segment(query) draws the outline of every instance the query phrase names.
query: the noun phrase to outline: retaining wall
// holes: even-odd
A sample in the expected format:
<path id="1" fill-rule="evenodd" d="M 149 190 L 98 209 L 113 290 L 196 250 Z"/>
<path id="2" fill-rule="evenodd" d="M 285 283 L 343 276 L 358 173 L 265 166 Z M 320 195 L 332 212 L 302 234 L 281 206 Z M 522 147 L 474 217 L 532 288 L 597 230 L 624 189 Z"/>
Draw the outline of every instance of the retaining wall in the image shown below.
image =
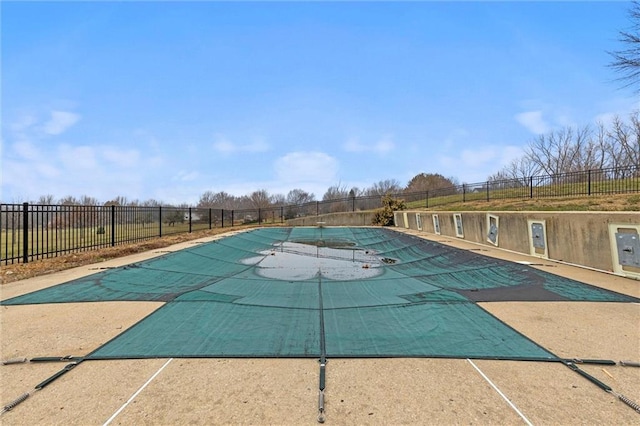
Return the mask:
<path id="1" fill-rule="evenodd" d="M 633 278 L 640 278 L 640 213 L 634 212 L 448 212 L 401 211 L 395 213 L 395 222 L 396 226 L 459 238 L 481 244 L 498 247 L 543 258 L 553 259 L 612 272 Z M 439 233 L 435 226 L 439 223 Z"/>
<path id="2" fill-rule="evenodd" d="M 285 224 L 292 226 L 317 226 L 321 222 L 327 226 L 368 226 L 372 225 L 374 214 L 372 211 L 363 211 L 361 212 L 355 212 L 333 213 L 317 216 L 310 216 L 287 220 Z"/>
<path id="3" fill-rule="evenodd" d="M 640 212 L 474 212 L 429 211 L 398 211 L 394 213 L 395 226 L 424 232 L 430 234 L 438 234 L 548 259 L 557 260 L 611 272 L 632 278 L 640 279 Z M 317 226 L 318 222 L 323 222 L 328 226 L 362 226 L 371 225 L 373 217 L 372 212 L 349 212 L 301 218 L 287 221 L 290 226 Z M 435 215 L 440 228 L 436 229 Z"/>

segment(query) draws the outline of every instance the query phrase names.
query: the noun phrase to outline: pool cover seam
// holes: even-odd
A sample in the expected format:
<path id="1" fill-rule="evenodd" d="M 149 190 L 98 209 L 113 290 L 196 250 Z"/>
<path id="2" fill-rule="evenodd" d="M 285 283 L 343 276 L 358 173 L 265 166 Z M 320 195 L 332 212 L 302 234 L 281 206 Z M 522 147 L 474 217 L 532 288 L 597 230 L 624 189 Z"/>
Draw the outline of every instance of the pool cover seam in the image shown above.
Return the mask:
<path id="1" fill-rule="evenodd" d="M 320 273 L 318 276 L 318 281 L 319 313 L 320 327 L 319 331 L 320 335 L 320 347 L 321 363 L 324 363 L 326 358 L 326 344 L 325 333 L 324 310 L 322 292 L 322 278 Z"/>

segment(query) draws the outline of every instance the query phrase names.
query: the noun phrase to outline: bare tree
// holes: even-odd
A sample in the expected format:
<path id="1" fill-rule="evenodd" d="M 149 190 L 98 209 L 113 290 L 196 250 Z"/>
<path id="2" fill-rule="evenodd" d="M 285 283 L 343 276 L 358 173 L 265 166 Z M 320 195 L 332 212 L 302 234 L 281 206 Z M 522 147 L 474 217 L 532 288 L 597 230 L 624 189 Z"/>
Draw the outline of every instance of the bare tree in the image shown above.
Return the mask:
<path id="1" fill-rule="evenodd" d="M 84 195 L 80 197 L 79 203 L 84 206 L 95 206 L 99 204 L 98 200 L 94 197 L 88 196 L 89 195 Z"/>
<path id="2" fill-rule="evenodd" d="M 589 126 L 578 128 L 567 127 L 538 136 L 535 140 L 531 141 L 525 149 L 525 155 L 514 160 L 502 169 L 488 177 L 488 181 L 493 182 L 520 179 L 539 174 L 552 175 L 581 171 L 631 167 L 640 165 L 640 111 L 632 112 L 627 121 L 615 115 L 608 128 L 603 122 L 596 123 L 595 129 Z M 626 177 L 617 175 L 613 177 Z"/>
<path id="3" fill-rule="evenodd" d="M 339 183 L 336 185 L 329 187 L 323 196 L 322 200 L 327 202 L 332 201 L 329 203 L 325 203 L 323 212 L 330 212 L 347 211 L 351 209 L 353 203 L 349 199 L 353 200 L 354 195 L 357 188 L 347 189 L 347 187 Z"/>
<path id="4" fill-rule="evenodd" d="M 58 201 L 59 204 L 64 205 L 77 205 L 81 204 L 79 202 L 74 196 L 69 195 L 62 198 Z"/>
<path id="5" fill-rule="evenodd" d="M 604 168 L 615 167 L 614 163 L 613 154 L 615 144 L 612 137 L 611 133 L 604 123 L 598 121 L 592 140 L 597 145 L 600 158 L 600 168 Z"/>
<path id="6" fill-rule="evenodd" d="M 529 177 L 538 174 L 540 170 L 539 166 L 526 155 L 514 159 L 499 171 L 486 179 L 490 182 L 497 182 L 512 181 L 514 186 L 518 186 L 527 185 Z"/>
<path id="7" fill-rule="evenodd" d="M 252 207 L 257 209 L 271 207 L 271 198 L 267 190 L 262 189 L 262 190 L 255 191 L 249 195 L 249 199 L 251 203 Z"/>
<path id="8" fill-rule="evenodd" d="M 237 198 L 235 204 L 235 209 L 250 209 L 253 207 L 252 202 L 249 196 L 245 195 L 244 195 Z"/>
<path id="9" fill-rule="evenodd" d="M 300 205 L 311 202 L 315 201 L 315 197 L 314 194 L 305 191 L 301 189 L 292 189 L 287 195 L 286 199 L 286 203 L 290 205 Z"/>
<path id="10" fill-rule="evenodd" d="M 149 207 L 158 207 L 162 205 L 163 203 L 160 201 L 153 199 L 149 199 L 142 202 L 142 206 Z"/>
<path id="11" fill-rule="evenodd" d="M 632 161 L 632 165 L 640 166 L 640 109 L 630 115 L 630 119 L 631 123 L 630 125 L 632 134 L 632 143 L 631 143 L 633 147 L 632 151 L 634 156 Z M 638 176 L 638 172 L 636 172 L 636 176 Z"/>
<path id="12" fill-rule="evenodd" d="M 345 186 L 338 183 L 339 184 L 329 187 L 323 196 L 322 200 L 325 201 L 343 199 L 348 197 L 350 192 Z"/>
<path id="13" fill-rule="evenodd" d="M 612 167 L 618 168 L 633 167 L 637 168 L 640 164 L 640 112 L 636 111 L 630 115 L 630 119 L 628 123 L 624 121 L 618 116 L 614 117 L 611 128 L 607 133 L 607 143 L 606 145 L 607 155 Z M 617 178 L 628 177 L 624 171 L 618 170 L 615 176 Z"/>
<path id="14" fill-rule="evenodd" d="M 286 203 L 286 197 L 282 194 L 274 194 L 270 196 L 270 202 L 271 206 L 284 206 Z"/>
<path id="15" fill-rule="evenodd" d="M 45 205 L 50 205 L 54 204 L 55 200 L 53 195 L 49 194 L 45 195 L 41 195 L 36 203 L 36 204 Z"/>
<path id="16" fill-rule="evenodd" d="M 104 203 L 105 206 L 111 205 L 120 206 L 124 206 L 128 205 L 128 201 L 126 197 L 124 196 L 117 196 L 117 197 Z"/>
<path id="17" fill-rule="evenodd" d="M 625 47 L 618 51 L 608 53 L 612 56 L 613 61 L 610 65 L 614 70 L 622 75 L 619 79 L 623 84 L 623 87 L 631 87 L 636 93 L 640 93 L 640 2 L 634 0 L 629 11 L 629 15 L 631 22 L 631 28 L 627 31 L 620 31 L 620 36 L 619 40 Z"/>
<path id="18" fill-rule="evenodd" d="M 396 194 L 402 192 L 402 186 L 398 180 L 394 179 L 386 179 L 373 184 L 372 186 L 364 191 L 365 195 L 372 196 L 381 196 L 387 194 Z"/>
<path id="19" fill-rule="evenodd" d="M 215 205 L 215 194 L 211 191 L 205 191 L 200 197 L 197 206 L 202 208 L 207 207 L 214 207 Z"/>
<path id="20" fill-rule="evenodd" d="M 216 193 L 211 192 L 213 191 L 207 191 L 201 195 L 197 207 L 206 207 L 219 208 L 227 210 L 232 210 L 236 208 L 238 204 L 238 200 L 234 196 L 223 191 Z"/>
<path id="21" fill-rule="evenodd" d="M 561 129 L 552 131 L 546 134 L 542 134 L 532 141 L 529 144 L 525 149 L 525 154 L 529 160 L 535 164 L 544 174 L 553 175 L 571 171 L 576 167 L 577 160 L 579 157 L 579 146 L 574 142 L 575 131 L 570 127 L 566 127 Z"/>
<path id="22" fill-rule="evenodd" d="M 285 201 L 287 206 L 285 213 L 285 218 L 289 219 L 296 217 L 303 216 L 309 213 L 308 209 L 310 204 L 316 201 L 314 194 L 305 191 L 301 189 L 293 189 L 288 193 Z"/>
<path id="23" fill-rule="evenodd" d="M 573 143 L 575 152 L 575 155 L 568 171 L 581 171 L 598 168 L 598 159 L 601 157 L 598 145 L 592 137 L 593 133 L 590 126 L 584 126 L 575 130 Z"/>
<path id="24" fill-rule="evenodd" d="M 350 198 L 363 196 L 366 195 L 366 191 L 361 189 L 356 186 L 354 186 L 349 190 L 349 194 L 348 195 Z"/>

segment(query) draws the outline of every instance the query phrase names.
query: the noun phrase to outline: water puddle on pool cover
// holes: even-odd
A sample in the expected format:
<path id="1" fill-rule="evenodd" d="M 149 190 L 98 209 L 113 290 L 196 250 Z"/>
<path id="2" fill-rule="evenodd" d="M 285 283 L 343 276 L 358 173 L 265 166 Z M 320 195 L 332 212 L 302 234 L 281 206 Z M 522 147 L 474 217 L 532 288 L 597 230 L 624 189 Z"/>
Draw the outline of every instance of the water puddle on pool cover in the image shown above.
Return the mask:
<path id="1" fill-rule="evenodd" d="M 335 280 L 357 280 L 371 278 L 382 274 L 384 261 L 373 252 L 356 248 L 354 243 L 339 241 L 315 240 L 316 241 L 292 242 L 281 242 L 274 244 L 272 249 L 260 252 L 261 256 L 252 257 L 241 261 L 245 264 L 256 265 L 256 272 L 263 277 L 282 280 L 295 281 L 309 280 L 319 275 L 325 278 Z"/>

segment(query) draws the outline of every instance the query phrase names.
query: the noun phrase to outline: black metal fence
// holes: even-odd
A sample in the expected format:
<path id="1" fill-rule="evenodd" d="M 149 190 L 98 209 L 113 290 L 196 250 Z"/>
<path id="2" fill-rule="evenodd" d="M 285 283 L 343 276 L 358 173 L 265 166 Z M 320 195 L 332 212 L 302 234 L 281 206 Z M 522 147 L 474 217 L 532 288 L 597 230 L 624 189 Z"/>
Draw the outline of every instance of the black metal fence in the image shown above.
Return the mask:
<path id="1" fill-rule="evenodd" d="M 382 207 L 382 196 L 374 195 L 319 201 L 296 205 L 274 206 L 265 208 L 234 210 L 199 208 L 122 206 L 42 205 L 25 203 L 21 204 L 0 204 L 0 264 L 16 263 L 57 256 L 66 253 L 90 250 L 180 233 L 248 224 L 271 224 L 282 223 L 287 219 L 306 216 L 316 216 L 329 213 L 370 210 Z M 640 192 L 640 165 L 630 167 L 592 170 L 468 184 L 418 192 L 406 192 L 390 195 L 394 198 L 402 198 L 409 208 L 429 208 L 460 202 L 553 197 L 580 196 Z"/>

